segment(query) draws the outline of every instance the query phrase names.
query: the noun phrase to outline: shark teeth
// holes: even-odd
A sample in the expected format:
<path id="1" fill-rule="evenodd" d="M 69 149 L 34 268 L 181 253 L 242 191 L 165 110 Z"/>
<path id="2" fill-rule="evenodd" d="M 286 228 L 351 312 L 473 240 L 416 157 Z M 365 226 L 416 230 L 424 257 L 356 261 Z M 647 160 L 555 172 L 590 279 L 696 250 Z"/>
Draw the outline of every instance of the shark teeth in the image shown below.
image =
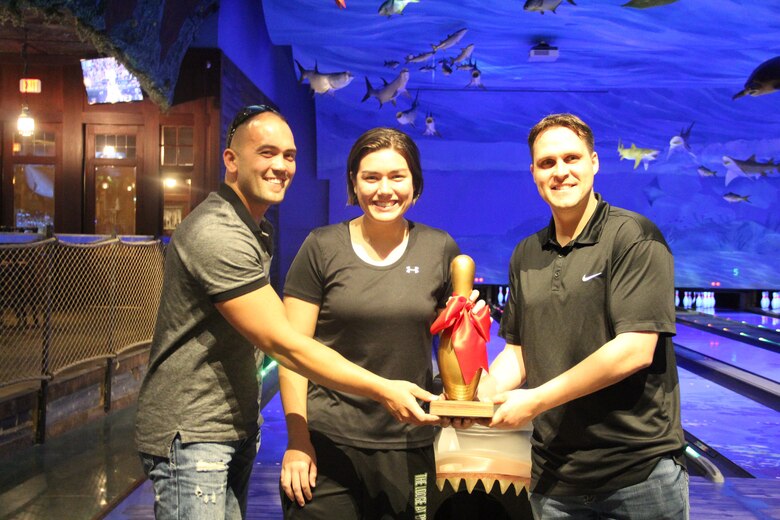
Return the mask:
<path id="1" fill-rule="evenodd" d="M 439 491 L 443 491 L 446 483 L 448 482 L 453 491 L 457 492 L 460 488 L 461 482 L 465 482 L 465 486 L 468 493 L 472 493 L 478 482 L 482 482 L 485 492 L 490 493 L 496 482 L 498 482 L 501 493 L 506 494 L 510 487 L 514 487 L 514 491 L 516 496 L 520 494 L 521 490 L 528 487 L 529 483 L 529 479 L 525 478 L 496 478 L 488 476 L 479 477 L 475 476 L 471 477 L 457 476 L 450 476 L 446 477 L 436 477 L 436 484 Z"/>

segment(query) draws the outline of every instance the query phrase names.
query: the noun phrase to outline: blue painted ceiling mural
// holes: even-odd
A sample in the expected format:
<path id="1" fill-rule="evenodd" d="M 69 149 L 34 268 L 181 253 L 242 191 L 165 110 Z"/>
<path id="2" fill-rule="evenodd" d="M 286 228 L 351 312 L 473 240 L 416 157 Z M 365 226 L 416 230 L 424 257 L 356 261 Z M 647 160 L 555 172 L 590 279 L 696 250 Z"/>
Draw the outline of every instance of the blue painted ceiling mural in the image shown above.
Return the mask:
<path id="1" fill-rule="evenodd" d="M 675 254 L 677 286 L 780 288 L 780 208 L 780 61 L 780 3 L 727 0 L 527 0 L 418 0 L 262 0 L 268 31 L 275 45 L 291 45 L 302 82 L 309 85 L 316 99 L 319 178 L 331 180 L 331 222 L 355 216 L 354 208 L 345 208 L 345 161 L 350 146 L 360 133 L 374 126 L 398 126 L 413 136 L 421 149 L 426 189 L 409 218 L 447 229 L 477 262 L 477 274 L 490 283 L 506 283 L 507 261 L 516 242 L 547 224 L 549 213 L 531 181 L 526 136 L 530 127 L 546 113 L 575 112 L 593 127 L 601 165 L 595 187 L 610 203 L 643 213 L 659 224 Z"/>

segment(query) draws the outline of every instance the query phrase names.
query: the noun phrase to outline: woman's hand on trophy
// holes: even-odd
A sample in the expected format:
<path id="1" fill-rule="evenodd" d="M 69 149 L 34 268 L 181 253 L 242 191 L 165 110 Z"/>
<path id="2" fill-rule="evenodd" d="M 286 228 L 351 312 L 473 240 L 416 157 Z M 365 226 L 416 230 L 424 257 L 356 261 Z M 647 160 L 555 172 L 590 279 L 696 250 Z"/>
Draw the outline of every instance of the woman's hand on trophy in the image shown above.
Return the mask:
<path id="1" fill-rule="evenodd" d="M 480 310 L 486 306 L 486 302 L 482 299 L 478 299 L 480 294 L 478 290 L 474 289 L 470 294 L 468 298 L 469 302 L 474 305 L 471 310 L 472 313 L 477 314 Z M 447 303 L 454 297 L 450 296 Z"/>
<path id="2" fill-rule="evenodd" d="M 475 418 L 459 417 L 451 417 L 453 418 L 442 417 L 441 426 L 444 427 L 452 426 L 456 429 L 467 429 L 471 427 L 476 424 L 480 424 L 484 426 L 488 426 L 490 422 L 490 419 Z"/>

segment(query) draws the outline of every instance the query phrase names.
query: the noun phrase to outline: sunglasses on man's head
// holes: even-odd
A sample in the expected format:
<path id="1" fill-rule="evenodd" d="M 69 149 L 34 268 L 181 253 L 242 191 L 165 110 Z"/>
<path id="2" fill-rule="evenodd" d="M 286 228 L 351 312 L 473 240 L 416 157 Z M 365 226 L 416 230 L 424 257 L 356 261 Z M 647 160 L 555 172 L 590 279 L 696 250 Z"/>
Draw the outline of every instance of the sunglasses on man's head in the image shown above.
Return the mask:
<path id="1" fill-rule="evenodd" d="M 271 112 L 278 115 L 280 113 L 271 106 L 261 104 L 259 105 L 252 105 L 244 107 L 234 118 L 229 127 L 226 142 L 226 147 L 230 147 L 233 138 L 238 128 L 248 120 L 253 117 L 262 113 Z"/>

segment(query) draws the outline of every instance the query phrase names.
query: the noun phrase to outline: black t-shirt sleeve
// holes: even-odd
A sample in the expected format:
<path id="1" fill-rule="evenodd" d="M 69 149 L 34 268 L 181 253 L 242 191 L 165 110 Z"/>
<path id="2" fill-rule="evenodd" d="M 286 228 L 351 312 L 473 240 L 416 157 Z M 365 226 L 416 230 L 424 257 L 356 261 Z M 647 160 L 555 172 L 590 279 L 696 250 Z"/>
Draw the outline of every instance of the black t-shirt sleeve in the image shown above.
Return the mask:
<path id="1" fill-rule="evenodd" d="M 664 243 L 654 239 L 643 239 L 628 245 L 615 260 L 611 277 L 609 309 L 616 334 L 627 332 L 654 332 L 675 334 L 675 316 L 673 296 L 674 290 L 674 271 L 673 258 L 668 248 Z"/>
<path id="2" fill-rule="evenodd" d="M 505 304 L 503 313 L 501 317 L 499 332 L 499 336 L 505 339 L 507 343 L 514 345 L 521 345 L 519 325 L 520 322 L 518 314 L 519 310 L 517 304 L 518 298 L 521 294 L 521 287 L 519 286 L 518 275 L 522 266 L 520 260 L 522 243 L 516 247 L 510 260 L 509 275 L 509 295 Z"/>
<path id="3" fill-rule="evenodd" d="M 445 258 L 443 264 L 445 271 L 443 276 L 443 280 L 446 280 L 446 284 L 442 287 L 442 292 L 437 297 L 437 308 L 441 309 L 445 307 L 448 299 L 452 295 L 453 291 L 452 281 L 449 267 L 453 259 L 460 254 L 460 248 L 452 237 L 447 233 L 443 250 Z"/>
<path id="4" fill-rule="evenodd" d="M 318 305 L 322 305 L 324 281 L 323 283 L 321 264 L 322 260 L 322 253 L 316 236 L 310 232 L 295 257 L 287 273 L 284 289 L 284 294 Z"/>

